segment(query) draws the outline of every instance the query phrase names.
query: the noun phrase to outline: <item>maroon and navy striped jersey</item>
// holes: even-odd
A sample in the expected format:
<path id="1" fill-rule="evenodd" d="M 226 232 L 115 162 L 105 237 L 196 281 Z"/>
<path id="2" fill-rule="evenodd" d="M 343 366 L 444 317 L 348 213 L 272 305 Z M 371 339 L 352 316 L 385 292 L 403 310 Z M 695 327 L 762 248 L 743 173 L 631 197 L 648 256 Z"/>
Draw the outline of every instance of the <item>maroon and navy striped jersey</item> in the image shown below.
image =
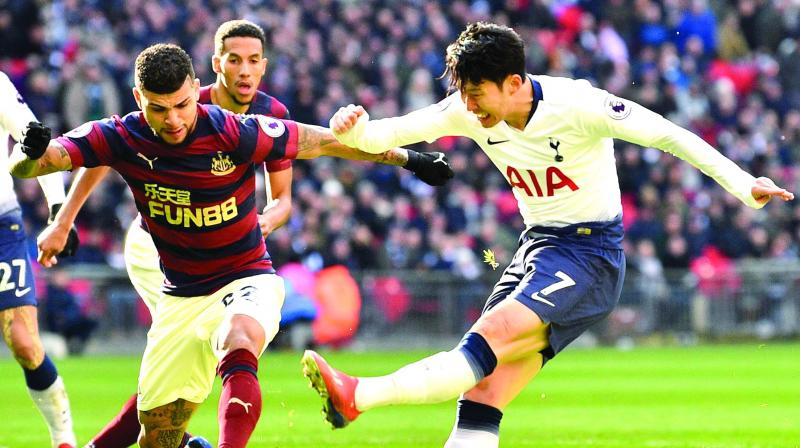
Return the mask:
<path id="1" fill-rule="evenodd" d="M 131 189 L 137 207 L 158 251 L 166 280 L 164 291 L 172 295 L 189 297 L 208 294 L 236 279 L 263 273 L 274 273 L 257 220 L 253 164 L 296 158 L 298 130 L 294 122 L 258 115 L 236 115 L 213 105 L 197 104 L 198 119 L 195 129 L 181 145 L 168 145 L 153 134 L 141 111 L 87 123 L 56 139 L 66 148 L 74 167 L 110 166 L 120 173 Z"/>
<path id="2" fill-rule="evenodd" d="M 247 109 L 246 114 L 258 114 L 270 116 L 276 118 L 290 120 L 291 117 L 287 107 L 277 99 L 261 91 L 257 91 L 255 96 Z M 266 172 L 275 172 L 285 170 L 292 166 L 291 159 L 283 159 L 265 163 Z M 213 84 L 199 88 L 199 102 L 202 104 L 213 104 L 211 96 L 211 92 Z"/>

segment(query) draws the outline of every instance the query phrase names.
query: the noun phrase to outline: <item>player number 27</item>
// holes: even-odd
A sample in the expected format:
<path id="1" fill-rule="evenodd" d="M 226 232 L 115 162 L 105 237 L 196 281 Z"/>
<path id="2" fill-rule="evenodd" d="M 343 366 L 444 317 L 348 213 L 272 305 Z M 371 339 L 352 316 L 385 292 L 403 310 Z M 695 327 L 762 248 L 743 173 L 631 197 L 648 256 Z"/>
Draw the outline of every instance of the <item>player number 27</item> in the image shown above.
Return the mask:
<path id="1" fill-rule="evenodd" d="M 13 271 L 14 266 L 18 267 L 18 288 L 25 288 L 26 268 L 26 263 L 24 259 L 13 259 L 10 264 L 6 262 L 0 262 L 0 292 L 8 291 L 17 287 L 15 282 L 10 281 Z"/>

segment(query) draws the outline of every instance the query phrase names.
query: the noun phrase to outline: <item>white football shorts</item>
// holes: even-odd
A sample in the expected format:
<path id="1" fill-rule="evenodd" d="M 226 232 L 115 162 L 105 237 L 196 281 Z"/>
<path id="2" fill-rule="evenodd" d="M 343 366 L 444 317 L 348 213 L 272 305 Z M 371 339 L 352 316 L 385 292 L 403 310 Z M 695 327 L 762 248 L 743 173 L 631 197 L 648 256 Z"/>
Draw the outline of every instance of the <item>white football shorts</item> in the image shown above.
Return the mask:
<path id="1" fill-rule="evenodd" d="M 250 316 L 260 323 L 267 338 L 261 353 L 278 332 L 285 291 L 282 278 L 273 274 L 258 275 L 235 280 L 210 295 L 191 297 L 176 297 L 160 292 L 164 277 L 159 267 L 157 254 L 150 235 L 135 223 L 128 232 L 125 247 L 126 264 L 132 283 L 150 309 L 153 321 L 147 336 L 147 344 L 139 373 L 138 410 L 150 410 L 182 399 L 195 403 L 202 403 L 208 396 L 212 387 L 217 365 L 224 353 L 221 349 L 231 316 L 239 314 Z"/>

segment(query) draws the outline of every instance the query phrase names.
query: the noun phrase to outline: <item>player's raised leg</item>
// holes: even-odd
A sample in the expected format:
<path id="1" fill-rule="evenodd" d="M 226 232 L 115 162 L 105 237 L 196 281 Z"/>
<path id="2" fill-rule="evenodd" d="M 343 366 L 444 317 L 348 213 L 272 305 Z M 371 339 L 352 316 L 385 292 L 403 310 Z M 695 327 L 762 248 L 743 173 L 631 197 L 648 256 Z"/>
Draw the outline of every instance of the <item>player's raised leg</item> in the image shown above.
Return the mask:
<path id="1" fill-rule="evenodd" d="M 360 413 L 375 407 L 397 404 L 437 403 L 455 398 L 472 388 L 495 370 L 497 364 L 518 359 L 519 353 L 535 353 L 547 346 L 546 338 L 535 339 L 533 335 L 541 335 L 544 324 L 535 314 L 516 301 L 508 301 L 502 303 L 482 316 L 464 337 L 459 345 L 451 351 L 438 353 L 415 363 L 408 365 L 389 375 L 378 377 L 353 379 L 330 368 L 318 354 L 307 350 L 303 358 L 304 374 L 312 381 L 312 385 L 322 397 L 326 408 L 332 407 L 334 412 L 329 409 L 325 417 L 335 427 L 343 427 Z M 344 421 L 336 420 L 337 414 L 345 417 Z"/>

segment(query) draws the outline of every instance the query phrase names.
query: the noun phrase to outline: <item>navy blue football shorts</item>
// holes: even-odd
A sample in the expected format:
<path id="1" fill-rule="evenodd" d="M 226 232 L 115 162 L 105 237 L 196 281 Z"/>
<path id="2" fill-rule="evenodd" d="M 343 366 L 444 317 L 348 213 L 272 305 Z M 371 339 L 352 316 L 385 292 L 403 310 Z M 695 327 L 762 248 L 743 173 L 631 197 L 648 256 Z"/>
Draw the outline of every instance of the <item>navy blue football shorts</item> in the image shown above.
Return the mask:
<path id="1" fill-rule="evenodd" d="M 31 266 L 26 247 L 26 239 L 21 214 L 17 209 L 0 216 L 0 310 L 8 309 L 25 305 L 37 305 L 34 281 Z"/>
<path id="2" fill-rule="evenodd" d="M 487 312 L 500 302 L 509 298 L 517 300 L 535 312 L 543 322 L 549 323 L 549 347 L 542 351 L 545 362 L 553 357 L 590 327 L 608 315 L 617 303 L 621 292 L 625 271 L 625 258 L 621 245 L 623 233 L 621 217 L 609 222 L 590 222 L 561 227 L 530 227 L 521 235 L 519 248 L 486 302 L 483 313 Z"/>

